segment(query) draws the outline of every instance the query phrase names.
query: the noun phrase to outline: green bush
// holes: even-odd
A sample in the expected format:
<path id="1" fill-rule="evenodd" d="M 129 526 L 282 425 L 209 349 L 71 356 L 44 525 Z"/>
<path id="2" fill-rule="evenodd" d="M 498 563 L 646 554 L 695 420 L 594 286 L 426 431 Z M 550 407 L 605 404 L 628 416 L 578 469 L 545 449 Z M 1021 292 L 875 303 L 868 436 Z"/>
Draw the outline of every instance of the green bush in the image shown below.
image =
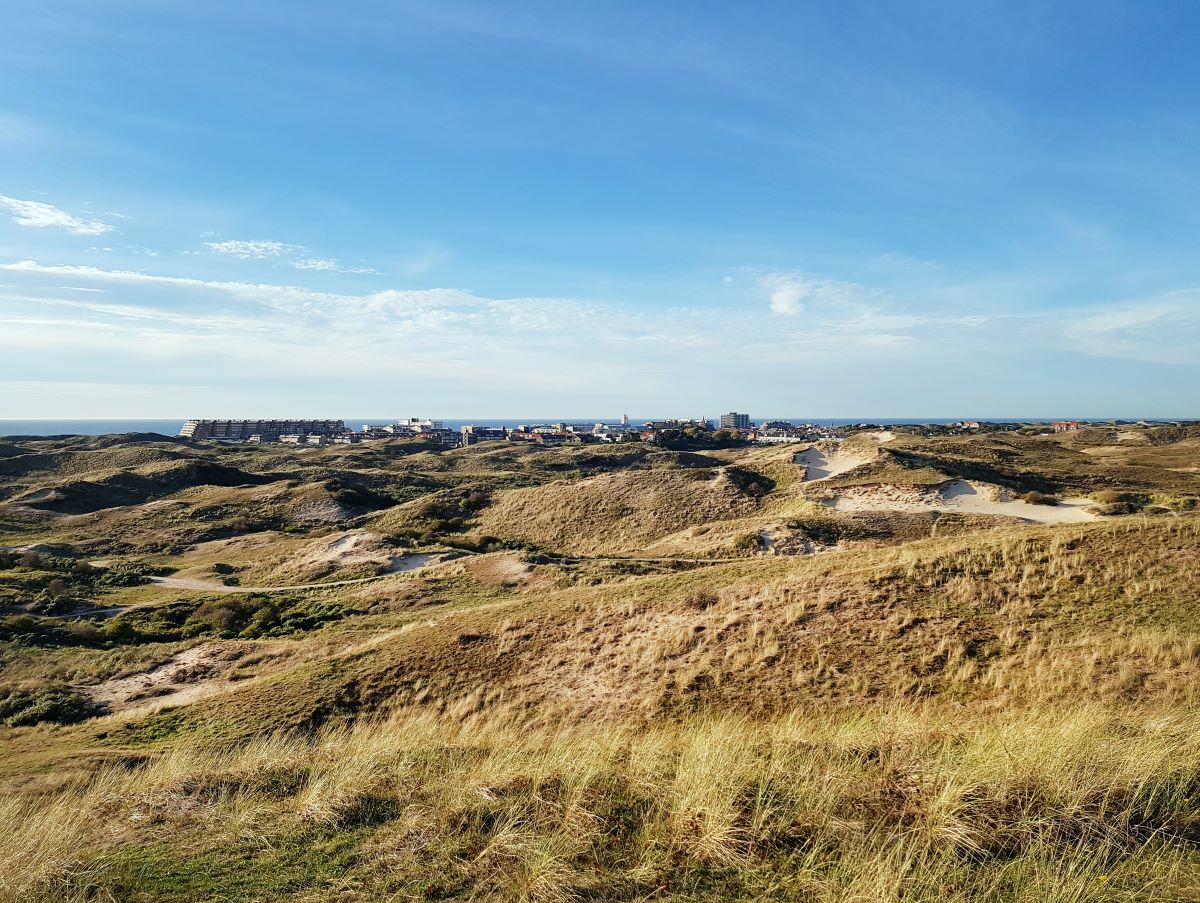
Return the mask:
<path id="1" fill-rule="evenodd" d="M 378 492 L 366 486 L 348 482 L 345 477 L 336 477 L 325 482 L 324 487 L 337 503 L 345 507 L 372 510 L 377 510 L 392 507 L 397 504 L 397 499 L 392 496 Z"/>
<path id="2" fill-rule="evenodd" d="M 140 585 L 150 582 L 146 575 L 123 568 L 104 569 L 94 580 L 94 585 L 109 587 L 124 587 Z"/>
<path id="3" fill-rule="evenodd" d="M 22 690 L 8 691 L 0 700 L 0 723 L 12 727 L 27 726 L 41 723 L 72 724 L 104 713 L 104 709 L 85 696 L 69 688 L 56 688 L 36 691 Z"/>
<path id="4" fill-rule="evenodd" d="M 761 539 L 758 533 L 754 532 L 750 532 L 740 535 L 734 542 L 734 547 L 735 551 L 743 553 L 758 552 L 761 547 Z"/>

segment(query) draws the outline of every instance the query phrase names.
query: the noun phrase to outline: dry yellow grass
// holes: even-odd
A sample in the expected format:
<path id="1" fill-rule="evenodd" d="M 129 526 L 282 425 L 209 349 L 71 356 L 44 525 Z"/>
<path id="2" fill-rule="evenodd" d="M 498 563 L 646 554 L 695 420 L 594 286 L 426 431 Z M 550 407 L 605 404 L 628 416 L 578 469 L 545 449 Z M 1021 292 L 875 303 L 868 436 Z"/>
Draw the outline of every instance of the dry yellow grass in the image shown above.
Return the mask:
<path id="1" fill-rule="evenodd" d="M 553 551 L 571 554 L 631 554 L 667 535 L 692 526 L 741 517 L 758 510 L 760 503 L 724 476 L 720 469 L 626 471 L 592 477 L 581 481 L 555 483 L 503 493 L 492 506 L 484 510 L 479 517 L 479 529 L 485 533 L 526 540 Z"/>
<path id="2" fill-rule="evenodd" d="M 1200 736 L 1194 715 L 1088 706 L 969 715 L 939 706 L 900 705 L 866 713 L 797 712 L 765 721 L 713 715 L 643 730 L 580 728 L 535 731 L 494 718 L 456 720 L 420 715 L 325 732 L 310 738 L 270 736 L 229 748 L 171 747 L 143 765 L 104 768 L 51 794 L 16 794 L 0 802 L 7 829 L 0 843 L 0 900 L 207 899 L 404 900 L 435 896 L 516 900 L 662 899 L 953 900 L 1183 900 L 1200 893 L 1200 863 L 1192 846 L 1200 819 Z M 282 849 L 352 836 L 355 854 L 332 869 L 289 875 L 277 872 Z M 195 868 L 217 857 L 242 862 L 245 871 L 231 887 Z"/>
<path id="3" fill-rule="evenodd" d="M 276 635 L 224 632 L 200 618 L 186 641 L 147 614 L 139 623 L 174 640 L 162 643 L 49 631 L 5 644 L 6 688 L 85 687 L 161 664 L 185 649 L 222 651 L 218 696 L 180 677 L 180 707 L 156 712 L 154 699 L 73 725 L 1 728 L 0 901 L 532 900 L 1081 901 L 1200 900 L 1200 516 L 1185 512 L 1058 527 L 1000 527 L 978 520 L 928 538 L 928 524 L 838 533 L 863 523 L 814 518 L 788 448 L 724 450 L 700 460 L 644 450 L 536 450 L 502 447 L 393 459 L 374 450 L 280 457 L 271 467 L 311 465 L 311 479 L 253 488 L 192 488 L 160 502 L 57 522 L 44 532 L 65 542 L 119 544 L 201 569 L 235 563 L 241 576 L 284 574 L 335 540 L 310 514 L 333 514 L 324 470 L 363 459 L 362 478 L 436 475 L 442 488 L 359 523 L 428 529 L 455 511 L 426 501 L 484 495 L 438 536 L 448 541 L 489 533 L 576 555 L 644 554 L 647 549 L 714 557 L 733 536 L 761 529 L 852 537 L 831 554 L 700 562 L 555 562 L 511 551 L 461 559 L 416 577 L 318 591 L 295 598 L 296 616 L 330 615 Z M 1005 467 L 1016 456 L 1065 481 L 1082 459 L 1106 459 L 1104 475 L 1175 468 L 1163 485 L 1187 486 L 1194 451 L 1187 441 L 1160 447 L 1149 434 L 1126 454 L 1084 454 L 1082 440 L 900 438 L 888 448 L 943 454 L 953 466 Z M 149 586 L 112 591 L 109 601 L 179 602 L 181 617 L 196 603 Z M 239 530 L 236 522 L 268 511 L 287 532 Z M 240 465 L 270 461 L 249 451 L 228 455 Z M 114 467 L 160 468 L 136 454 Z"/>

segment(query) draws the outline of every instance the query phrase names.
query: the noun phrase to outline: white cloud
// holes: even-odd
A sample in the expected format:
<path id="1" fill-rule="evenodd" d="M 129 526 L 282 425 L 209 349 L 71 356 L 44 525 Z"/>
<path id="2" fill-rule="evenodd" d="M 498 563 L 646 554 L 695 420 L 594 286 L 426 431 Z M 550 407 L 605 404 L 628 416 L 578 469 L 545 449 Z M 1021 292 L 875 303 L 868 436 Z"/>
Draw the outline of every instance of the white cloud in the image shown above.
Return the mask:
<path id="1" fill-rule="evenodd" d="M 305 248 L 276 241 L 262 240 L 226 240 L 205 243 L 206 247 L 212 252 L 230 255 L 243 259 L 259 259 L 276 258 L 305 252 Z"/>
<path id="2" fill-rule="evenodd" d="M 807 286 L 804 281 L 794 277 L 773 276 L 765 277 L 761 280 L 765 287 L 770 288 L 770 306 L 772 311 L 778 314 L 793 315 L 802 312 L 804 302 L 807 292 Z"/>
<path id="3" fill-rule="evenodd" d="M 324 258 L 303 258 L 292 261 L 292 266 L 299 270 L 311 270 L 349 274 L 378 274 L 378 271 L 368 267 L 350 267 L 341 265 L 337 260 Z"/>
<path id="4" fill-rule="evenodd" d="M 37 201 L 25 200 L 0 195 L 0 206 L 8 209 L 12 215 L 12 221 L 18 225 L 37 228 L 61 228 L 75 235 L 100 235 L 113 231 L 113 225 L 96 220 L 83 219 L 72 215 L 52 205 Z"/>
<path id="5" fill-rule="evenodd" d="M 338 271 L 339 267 L 337 261 L 330 259 L 307 258 L 293 261 L 292 264 L 294 268 L 302 270 Z"/>
<path id="6" fill-rule="evenodd" d="M 770 309 L 778 315 L 794 316 L 804 312 L 807 306 L 827 308 L 859 305 L 879 296 L 878 292 L 856 283 L 814 277 L 795 272 L 774 272 L 760 275 L 757 280 L 759 285 L 768 290 Z"/>
<path id="7" fill-rule="evenodd" d="M 0 291 L 0 356 L 13 372 L 38 379 L 51 348 L 70 374 L 95 373 L 97 385 L 134 368 L 171 361 L 171 372 L 211 398 L 239 398 L 247 385 L 264 398 L 303 400 L 390 396 L 379 386 L 410 385 L 425 404 L 520 414 L 505 406 L 517 391 L 582 412 L 598 400 L 621 398 L 651 413 L 665 399 L 693 398 L 692 404 L 735 406 L 740 396 L 764 413 L 788 414 L 789 399 L 823 406 L 834 417 L 845 403 L 860 405 L 852 412 L 933 417 L 938 411 L 903 409 L 915 397 L 929 397 L 970 407 L 980 404 L 972 381 L 945 380 L 946 374 L 984 365 L 1011 378 L 995 382 L 999 406 L 1038 361 L 1079 368 L 1080 355 L 1096 359 L 1095 367 L 1120 373 L 1106 361 L 1134 360 L 1200 364 L 1200 292 L 1077 310 L 1072 317 L 1036 312 L 982 315 L 920 310 L 863 285 L 794 273 L 755 275 L 746 290 L 756 309 L 740 304 L 651 307 L 544 297 L 493 298 L 455 288 L 393 289 L 360 293 L 324 291 L 288 284 L 224 281 L 77 265 L 48 265 L 29 260 L 0 265 L 13 284 Z M 760 301 L 764 290 L 794 290 L 804 316 L 783 316 Z M 100 296 L 78 288 L 107 288 Z"/>
<path id="8" fill-rule="evenodd" d="M 268 260 L 272 259 L 289 263 L 294 269 L 349 274 L 376 274 L 376 270 L 366 267 L 343 266 L 337 259 L 313 257 L 310 250 L 305 246 L 270 240 L 222 240 L 205 242 L 205 246 L 210 252 L 228 255 L 243 259 Z"/>

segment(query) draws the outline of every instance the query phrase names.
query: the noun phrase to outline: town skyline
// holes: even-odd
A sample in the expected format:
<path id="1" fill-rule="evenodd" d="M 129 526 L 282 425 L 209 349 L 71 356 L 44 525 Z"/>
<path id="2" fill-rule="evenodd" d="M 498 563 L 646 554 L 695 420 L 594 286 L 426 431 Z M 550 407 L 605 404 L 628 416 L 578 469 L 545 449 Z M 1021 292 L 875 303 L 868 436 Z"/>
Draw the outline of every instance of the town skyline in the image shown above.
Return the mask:
<path id="1" fill-rule="evenodd" d="M 352 416 L 348 417 L 191 418 L 181 417 L 147 418 L 0 418 L 0 435 L 99 435 L 129 433 L 156 433 L 174 437 L 186 424 L 200 420 L 212 422 L 256 422 L 317 421 L 336 422 L 348 431 L 364 430 L 402 423 L 403 418 L 383 416 Z M 766 424 L 788 422 L 799 426 L 856 427 L 878 426 L 917 427 L 926 425 L 936 427 L 973 423 L 989 428 L 1004 428 L 1016 425 L 1032 426 L 1071 422 L 1100 426 L 1111 424 L 1187 424 L 1196 422 L 1195 418 L 1126 416 L 1083 417 L 1071 412 L 1039 416 L 1012 416 L 958 415 L 951 417 L 896 417 L 864 416 L 820 417 L 809 415 L 768 414 L 748 417 L 752 428 Z M 713 429 L 720 428 L 721 415 L 714 417 L 683 418 L 641 414 L 606 416 L 573 415 L 493 417 L 440 417 L 407 419 L 441 422 L 455 432 L 470 426 L 517 429 L 523 424 L 572 424 L 578 426 L 620 425 L 635 426 L 673 420 L 710 423 Z"/>
<path id="2" fill-rule="evenodd" d="M 771 419 L 754 422 L 747 413 L 732 411 L 715 418 L 659 419 L 639 423 L 624 414 L 619 421 L 535 422 L 502 425 L 496 421 L 457 425 L 439 419 L 414 417 L 383 423 L 363 423 L 359 429 L 341 420 L 188 419 L 178 432 L 179 438 L 228 444 L 313 446 L 346 445 L 400 439 L 418 441 L 437 449 L 465 447 L 491 441 L 547 446 L 642 442 L 672 447 L 724 447 L 749 444 L 802 444 L 828 440 L 839 442 L 849 431 L 883 424 L 830 424 Z M 974 419 L 938 424 L 919 425 L 920 429 L 966 434 L 1019 428 L 1020 423 L 994 424 Z M 1079 421 L 1055 421 L 1042 427 L 1047 434 L 1073 432 L 1085 425 Z M 889 441 L 893 434 L 886 432 L 883 441 Z"/>

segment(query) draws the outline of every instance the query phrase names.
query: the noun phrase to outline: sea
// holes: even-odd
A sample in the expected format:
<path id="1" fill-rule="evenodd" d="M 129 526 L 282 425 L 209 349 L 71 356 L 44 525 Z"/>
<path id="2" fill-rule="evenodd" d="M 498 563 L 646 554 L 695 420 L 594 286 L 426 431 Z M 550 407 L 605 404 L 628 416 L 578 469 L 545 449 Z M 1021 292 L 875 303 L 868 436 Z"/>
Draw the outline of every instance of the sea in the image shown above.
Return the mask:
<path id="1" fill-rule="evenodd" d="M 162 419 L 0 419 L 0 437 L 26 436 L 101 435 L 128 433 L 156 433 L 167 436 L 176 436 L 187 418 Z M 810 423 L 838 426 L 862 424 L 899 425 L 944 424 L 964 419 L 980 419 L 992 422 L 1050 422 L 1061 418 L 886 418 L 818 418 L 799 416 L 755 417 L 756 422 L 768 420 L 784 420 L 799 424 Z M 620 423 L 619 417 L 533 417 L 500 419 L 478 418 L 457 419 L 441 418 L 446 427 L 455 430 L 464 425 L 487 427 L 515 427 L 520 424 L 567 423 Z M 359 429 L 365 424 L 381 425 L 396 422 L 396 417 L 344 417 L 347 428 Z M 630 422 L 635 425 L 654 419 L 665 419 L 666 414 L 653 417 L 630 417 Z"/>

